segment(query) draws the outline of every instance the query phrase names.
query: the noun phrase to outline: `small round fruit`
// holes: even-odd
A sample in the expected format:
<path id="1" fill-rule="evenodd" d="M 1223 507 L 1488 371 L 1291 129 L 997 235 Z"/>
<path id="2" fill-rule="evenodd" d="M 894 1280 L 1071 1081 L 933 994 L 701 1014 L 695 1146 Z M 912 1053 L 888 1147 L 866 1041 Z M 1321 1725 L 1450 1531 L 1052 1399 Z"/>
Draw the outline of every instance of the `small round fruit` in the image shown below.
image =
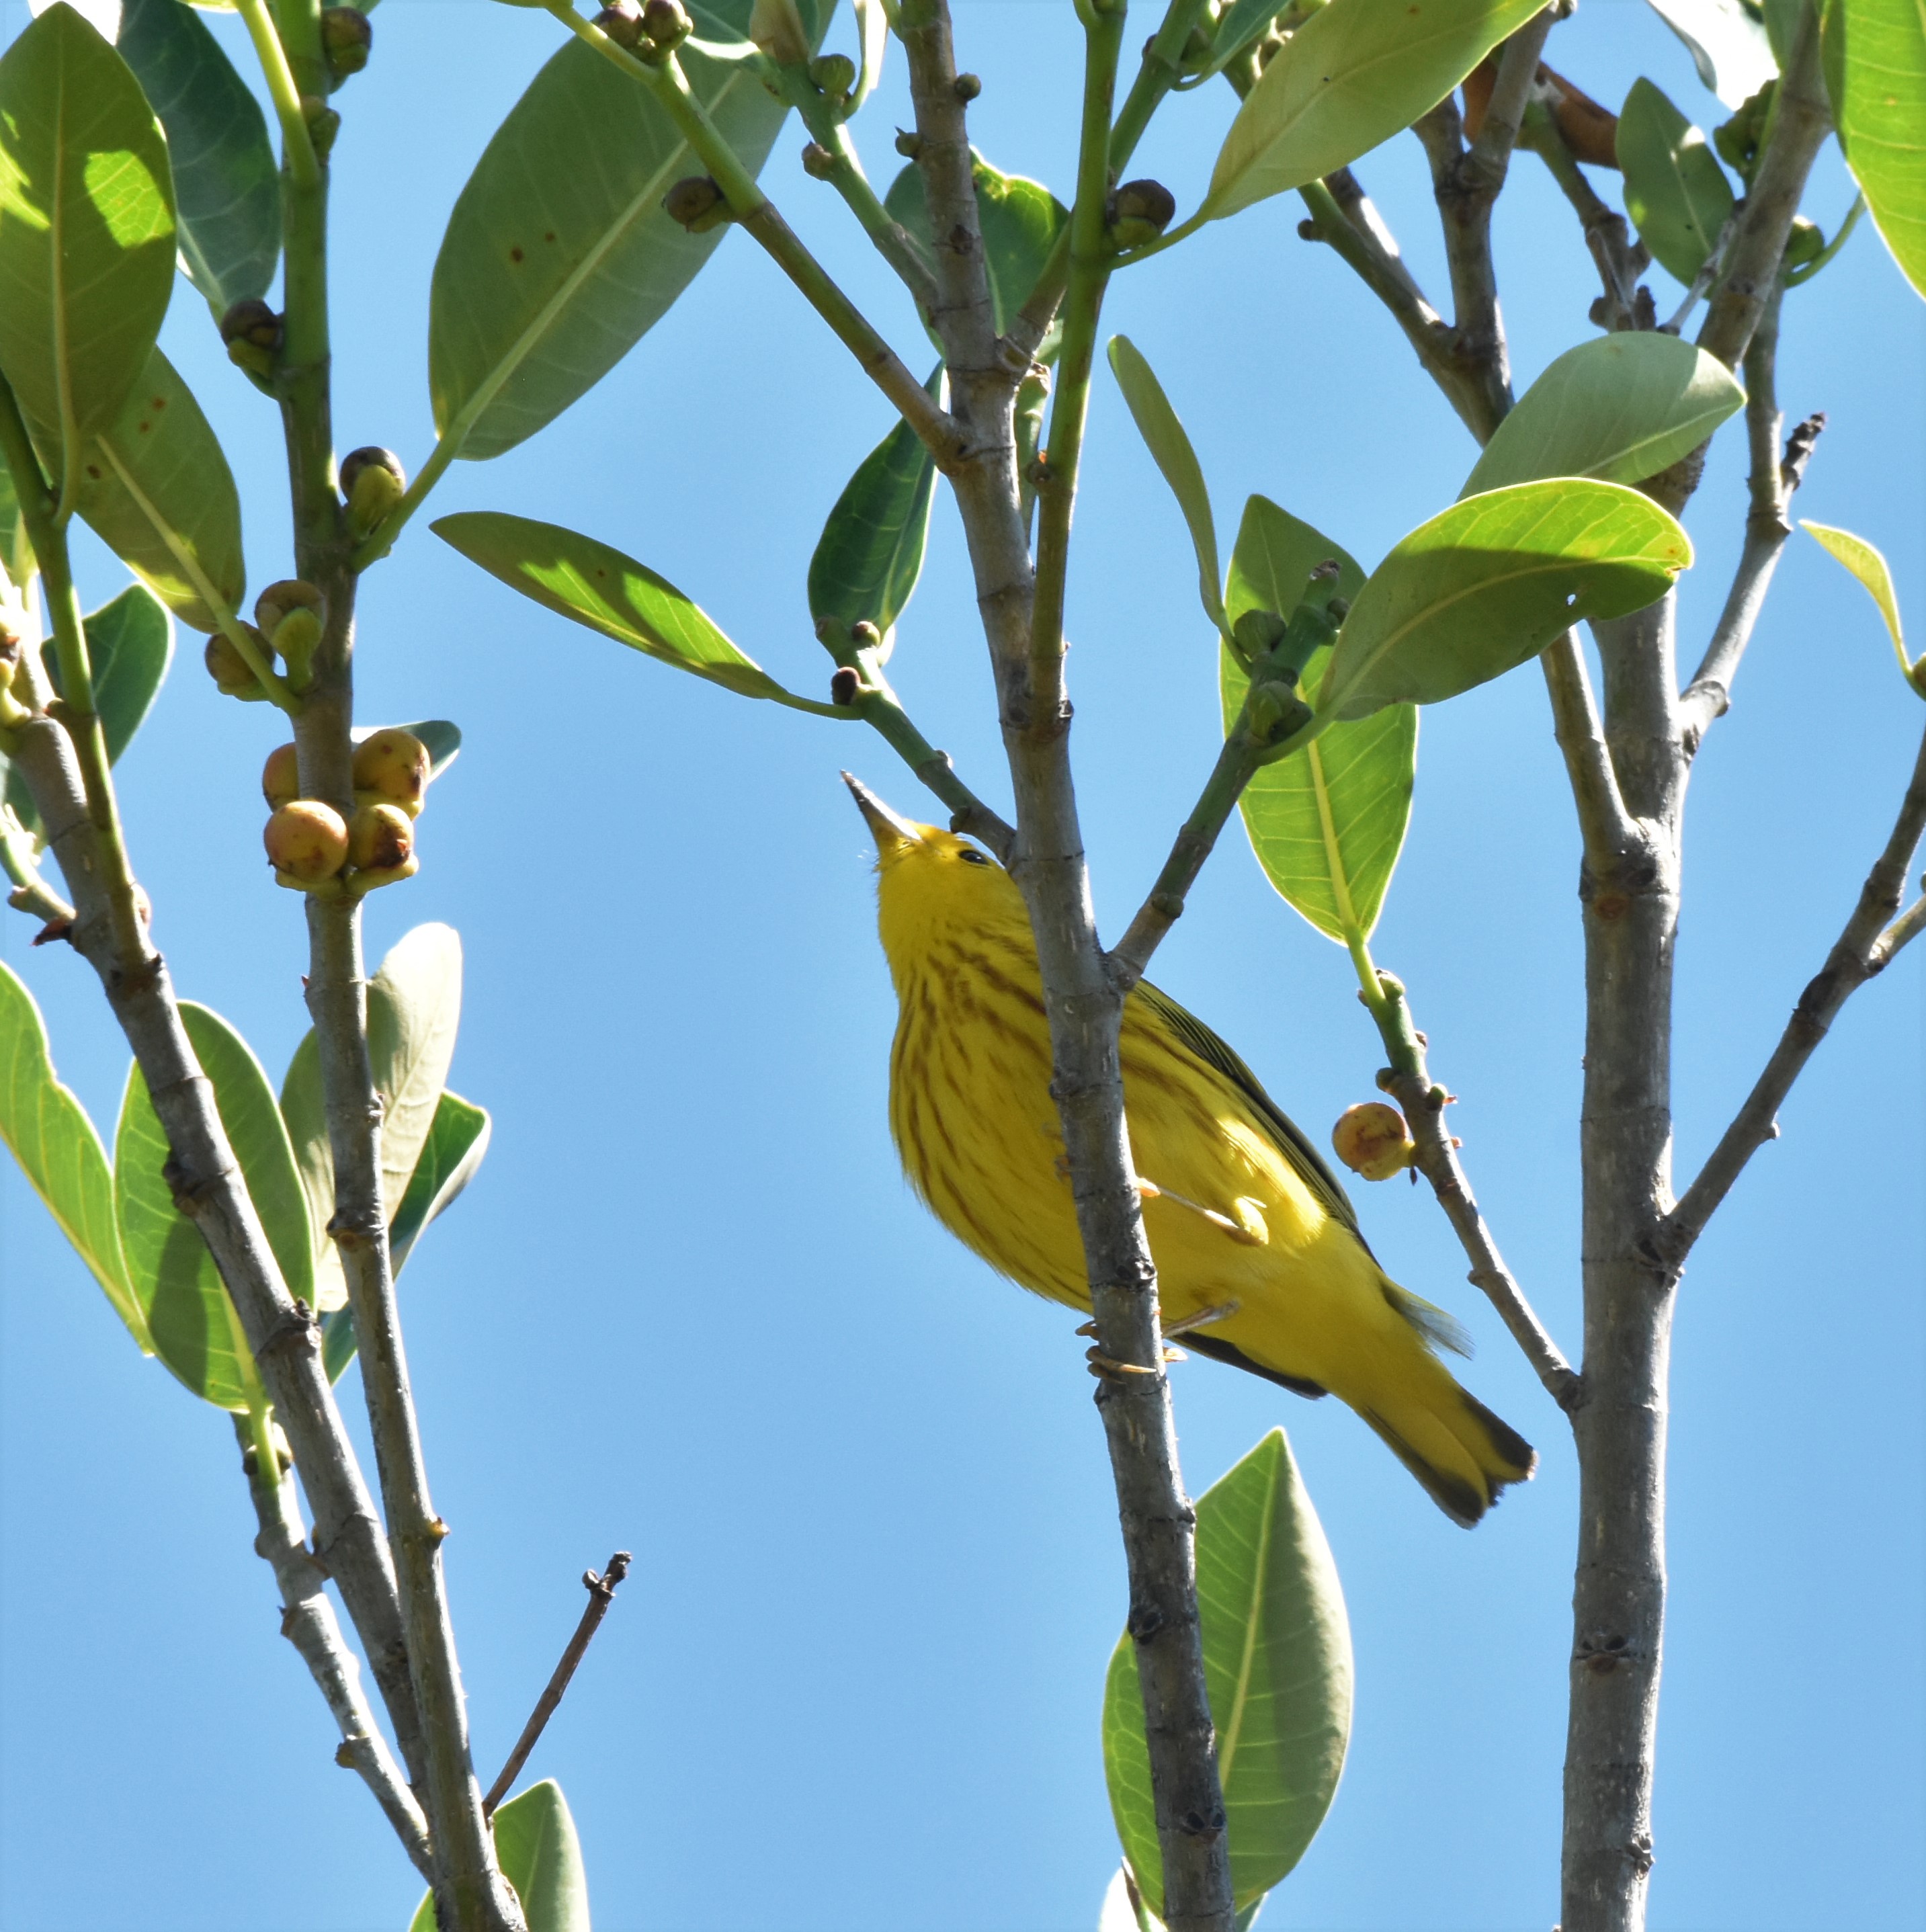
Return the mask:
<path id="1" fill-rule="evenodd" d="M 1417 1149 L 1408 1135 L 1406 1120 L 1396 1109 L 1382 1102 L 1366 1102 L 1349 1107 L 1333 1128 L 1333 1146 L 1342 1162 L 1368 1180 L 1385 1180 L 1410 1166 Z"/>
<path id="2" fill-rule="evenodd" d="M 414 824 L 407 813 L 398 806 L 384 802 L 363 806 L 357 811 L 349 827 L 348 857 L 350 863 L 358 870 L 388 871 L 406 864 L 414 853 Z"/>
<path id="3" fill-rule="evenodd" d="M 300 796 L 296 747 L 291 742 L 277 748 L 268 757 L 263 768 L 262 782 L 263 796 L 271 810 L 276 810 L 295 801 Z"/>
<path id="4" fill-rule="evenodd" d="M 320 883 L 338 874 L 346 861 L 349 843 L 348 829 L 339 814 L 324 802 L 298 799 L 275 810 L 264 832 L 264 846 L 274 869 L 304 885 Z"/>
<path id="5" fill-rule="evenodd" d="M 230 638 L 218 632 L 209 637 L 204 651 L 204 662 L 208 673 L 224 694 L 242 697 L 254 695 L 259 689 L 255 674 Z"/>
<path id="6" fill-rule="evenodd" d="M 411 733 L 400 728 L 388 728 L 376 731 L 355 748 L 352 784 L 357 794 L 368 793 L 399 807 L 412 818 L 421 812 L 430 774 L 430 758 L 426 746 Z"/>
<path id="7" fill-rule="evenodd" d="M 280 580 L 268 586 L 258 596 L 254 610 L 256 625 L 263 634 L 272 638 L 286 614 L 296 608 L 307 608 L 320 617 L 325 614 L 325 601 L 320 590 L 302 580 Z"/>

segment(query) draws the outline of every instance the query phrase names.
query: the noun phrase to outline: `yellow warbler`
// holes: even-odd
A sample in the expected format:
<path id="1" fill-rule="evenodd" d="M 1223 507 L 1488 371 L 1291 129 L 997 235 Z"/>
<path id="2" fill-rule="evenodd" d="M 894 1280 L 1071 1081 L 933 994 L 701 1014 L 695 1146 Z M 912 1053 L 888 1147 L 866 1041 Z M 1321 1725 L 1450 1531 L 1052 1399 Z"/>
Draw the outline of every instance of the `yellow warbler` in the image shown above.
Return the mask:
<path id="1" fill-rule="evenodd" d="M 1129 1127 L 1166 1328 L 1184 1331 L 1185 1345 L 1310 1396 L 1334 1392 L 1370 1424 L 1453 1520 L 1470 1527 L 1508 1484 L 1529 1478 L 1536 1462 L 1531 1445 L 1460 1386 L 1437 1358 L 1438 1345 L 1467 1352 L 1453 1318 L 1388 1280 L 1363 1240 L 1350 1202 L 1322 1160 L 1225 1042 L 1147 982 L 1126 1000 L 1120 1046 Z M 879 927 L 900 1007 L 891 1060 L 891 1129 L 912 1186 L 947 1228 L 999 1271 L 1049 1299 L 1088 1311 L 1088 1283 L 1051 1082 L 1051 1050 L 1032 934 L 1019 890 L 1006 872 L 961 836 L 902 818 L 853 779 L 848 781 L 879 848 Z"/>

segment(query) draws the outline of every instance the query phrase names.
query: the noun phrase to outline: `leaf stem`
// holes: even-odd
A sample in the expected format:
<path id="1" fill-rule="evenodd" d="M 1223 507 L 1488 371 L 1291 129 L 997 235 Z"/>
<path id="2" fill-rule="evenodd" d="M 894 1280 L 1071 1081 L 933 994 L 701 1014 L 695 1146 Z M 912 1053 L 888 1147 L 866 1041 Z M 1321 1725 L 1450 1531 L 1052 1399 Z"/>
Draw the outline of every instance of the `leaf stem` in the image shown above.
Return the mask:
<path id="1" fill-rule="evenodd" d="M 302 187 L 312 189 L 320 184 L 320 166 L 301 101 L 301 94 L 266 0 L 234 0 L 256 51 L 282 134 L 284 159 L 290 176 Z"/>

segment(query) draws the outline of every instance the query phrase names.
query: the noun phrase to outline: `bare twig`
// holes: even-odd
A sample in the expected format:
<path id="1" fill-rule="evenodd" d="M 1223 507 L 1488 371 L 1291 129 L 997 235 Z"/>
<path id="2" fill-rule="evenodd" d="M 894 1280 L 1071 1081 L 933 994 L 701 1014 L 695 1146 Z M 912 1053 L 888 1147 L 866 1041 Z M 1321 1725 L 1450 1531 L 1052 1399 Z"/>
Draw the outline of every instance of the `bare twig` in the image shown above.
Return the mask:
<path id="1" fill-rule="evenodd" d="M 1651 260 L 1642 243 L 1634 239 L 1624 217 L 1598 196 L 1586 178 L 1553 115 L 1542 103 L 1533 103 L 1527 111 L 1519 143 L 1540 156 L 1580 220 L 1582 232 L 1598 271 L 1604 292 L 1592 318 L 1608 332 L 1653 328 L 1656 322 L 1656 310 L 1648 290 L 1640 286 L 1639 278 Z"/>
<path id="2" fill-rule="evenodd" d="M 603 1574 L 586 1570 L 582 1579 L 590 1597 L 578 1627 L 505 1764 L 482 1801 L 484 1815 L 491 1816 L 511 1788 L 560 1703 L 613 1600 L 614 1592 L 626 1577 L 632 1562 L 630 1552 L 619 1550 L 612 1556 Z"/>
<path id="3" fill-rule="evenodd" d="M 1790 498 L 1799 485 L 1826 418 L 1822 412 L 1809 417 L 1796 428 L 1781 453 L 1779 439 L 1783 422 L 1774 386 L 1780 296 L 1774 293 L 1748 346 L 1744 364 L 1747 390 L 1746 418 L 1750 448 L 1749 509 L 1742 550 L 1723 611 L 1699 668 L 1680 698 L 1680 722 L 1688 756 L 1694 756 L 1708 728 L 1730 706 L 1731 682 L 1756 625 L 1780 553 L 1792 531 L 1789 514 Z"/>
<path id="4" fill-rule="evenodd" d="M 1638 842 L 1638 831 L 1626 809 L 1606 744 L 1581 646 L 1575 633 L 1568 631 L 1540 655 L 1554 720 L 1554 736 L 1563 756 L 1577 811 L 1586 866 L 1594 876 L 1603 877 L 1614 870 Z"/>
<path id="5" fill-rule="evenodd" d="M 281 1630 L 303 1659 L 335 1720 L 343 1740 L 336 1760 L 362 1777 L 423 1878 L 432 1879 L 433 1864 L 424 1819 L 374 1724 L 361 1688 L 358 1664 L 343 1642 L 326 1589 L 327 1573 L 308 1548 L 292 1487 L 279 1468 L 265 1472 L 251 1418 L 237 1414 L 233 1420 L 260 1528 L 254 1547 L 274 1571 L 282 1598 Z"/>
<path id="6" fill-rule="evenodd" d="M 1869 873 L 1852 913 L 1820 972 L 1805 987 L 1764 1070 L 1695 1180 L 1653 1234 L 1655 1260 L 1674 1274 L 1756 1150 L 1778 1135 L 1777 1112 L 1848 998 L 1886 967 L 1926 921 L 1919 902 L 1898 919 L 1908 867 L 1926 828 L 1926 736 L 1923 737 L 1912 776 L 1886 844 Z"/>

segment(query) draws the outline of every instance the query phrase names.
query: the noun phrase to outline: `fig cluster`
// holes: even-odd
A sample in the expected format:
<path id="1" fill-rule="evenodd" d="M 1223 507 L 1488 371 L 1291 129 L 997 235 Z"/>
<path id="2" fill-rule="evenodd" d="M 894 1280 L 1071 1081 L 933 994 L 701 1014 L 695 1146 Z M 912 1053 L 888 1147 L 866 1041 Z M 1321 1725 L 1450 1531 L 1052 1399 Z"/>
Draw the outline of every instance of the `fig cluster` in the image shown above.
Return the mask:
<path id="1" fill-rule="evenodd" d="M 263 666 L 272 671 L 278 658 L 284 682 L 297 694 L 306 691 L 313 680 L 314 653 L 323 633 L 326 605 L 322 592 L 313 585 L 298 579 L 272 583 L 256 598 L 254 622 L 236 626 Z M 244 701 L 265 701 L 268 696 L 236 638 L 224 631 L 210 636 L 203 654 L 206 668 L 221 692 Z"/>
<path id="2" fill-rule="evenodd" d="M 264 844 L 278 884 L 296 890 L 362 892 L 411 877 L 418 868 L 414 825 L 423 808 L 431 774 L 430 755 L 422 740 L 404 728 L 388 728 L 374 733 L 356 748 L 352 770 L 355 811 L 349 820 L 324 801 L 302 797 L 295 745 L 284 744 L 271 754 L 262 771 L 262 790 L 271 812 L 264 833 Z"/>

